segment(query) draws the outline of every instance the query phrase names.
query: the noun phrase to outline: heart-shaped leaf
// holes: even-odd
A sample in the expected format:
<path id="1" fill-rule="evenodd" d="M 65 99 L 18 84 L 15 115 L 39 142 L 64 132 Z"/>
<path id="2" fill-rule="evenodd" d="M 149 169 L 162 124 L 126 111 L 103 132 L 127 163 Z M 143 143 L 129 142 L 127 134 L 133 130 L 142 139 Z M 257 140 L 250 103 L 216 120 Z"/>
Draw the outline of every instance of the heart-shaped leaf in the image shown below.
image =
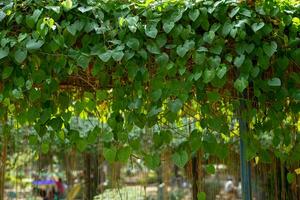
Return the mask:
<path id="1" fill-rule="evenodd" d="M 162 92 L 162 90 L 160 89 L 156 89 L 158 90 L 153 91 L 151 95 L 152 99 L 155 103 L 157 101 L 161 98 Z"/>
<path id="2" fill-rule="evenodd" d="M 245 58 L 245 55 L 241 55 L 237 57 L 234 59 L 234 65 L 239 68 L 244 62 Z"/>
<path id="3" fill-rule="evenodd" d="M 254 32 L 256 32 L 262 28 L 263 28 L 265 24 L 263 23 L 265 22 L 259 22 L 261 23 L 256 23 L 252 24 L 252 26 L 251 27 Z"/>
<path id="4" fill-rule="evenodd" d="M 4 58 L 5 57 L 9 54 L 9 48 L 7 47 L 5 48 L 0 48 L 0 59 Z"/>
<path id="5" fill-rule="evenodd" d="M 271 86 L 277 87 L 281 86 L 281 80 L 279 78 L 275 77 L 276 78 L 273 78 L 269 80 L 268 81 L 268 85 Z"/>
<path id="6" fill-rule="evenodd" d="M 215 33 L 212 31 L 208 31 L 210 32 L 205 32 L 203 36 L 203 41 L 209 43 L 210 45 L 213 41 L 215 37 Z"/>
<path id="7" fill-rule="evenodd" d="M 116 51 L 116 50 L 112 52 L 112 58 L 116 61 L 121 61 L 124 55 L 123 51 Z"/>
<path id="8" fill-rule="evenodd" d="M 268 44 L 269 43 L 264 43 L 263 46 L 263 51 L 269 56 L 267 57 L 271 57 L 277 50 L 277 43 L 273 41 L 272 42 Z"/>
<path id="9" fill-rule="evenodd" d="M 191 11 L 190 9 L 188 16 L 189 14 L 189 18 L 193 21 L 194 21 L 199 17 L 200 13 L 201 12 L 197 9 L 192 9 Z"/>
<path id="10" fill-rule="evenodd" d="M 44 43 L 45 42 L 41 40 L 37 40 L 31 39 L 26 43 L 26 48 L 30 50 L 35 50 L 40 48 Z"/>
<path id="11" fill-rule="evenodd" d="M 227 71 L 227 67 L 224 65 L 222 65 L 217 71 L 217 77 L 221 79 L 223 78 Z"/>
<path id="12" fill-rule="evenodd" d="M 146 25 L 145 29 L 145 33 L 148 37 L 152 38 L 156 38 L 158 31 L 155 25 Z"/>
<path id="13" fill-rule="evenodd" d="M 123 163 L 126 163 L 128 160 L 130 156 L 131 152 L 131 148 L 128 146 L 123 148 L 122 148 L 117 151 L 117 160 Z"/>
<path id="14" fill-rule="evenodd" d="M 163 25 L 163 29 L 166 33 L 170 33 L 170 31 L 174 28 L 175 24 L 174 22 L 165 22 Z"/>
<path id="15" fill-rule="evenodd" d="M 176 99 L 176 100 L 169 102 L 168 106 L 171 112 L 176 113 L 182 108 L 183 104 L 181 100 L 180 99 Z"/>
<path id="16" fill-rule="evenodd" d="M 240 9 L 240 7 L 236 6 L 238 7 L 233 8 L 229 14 L 230 19 L 231 18 L 235 16 L 238 12 Z"/>
<path id="17" fill-rule="evenodd" d="M 236 88 L 239 92 L 243 92 L 245 88 L 246 89 L 248 85 L 248 80 L 243 77 L 241 77 L 235 81 L 234 84 L 235 90 Z"/>
<path id="18" fill-rule="evenodd" d="M 3 71 L 2 72 L 2 79 L 6 79 L 9 78 L 12 73 L 14 68 L 12 67 L 4 67 Z"/>
<path id="19" fill-rule="evenodd" d="M 20 64 L 21 63 L 26 59 L 27 55 L 27 50 L 23 50 L 19 49 L 15 52 L 15 55 L 14 56 L 16 61 Z"/>
<path id="20" fill-rule="evenodd" d="M 110 147 L 112 148 L 104 148 L 103 151 L 103 155 L 106 160 L 111 163 L 115 161 L 117 153 L 117 149 L 114 147 Z"/>
<path id="21" fill-rule="evenodd" d="M 169 57 L 167 53 L 164 52 L 156 58 L 156 62 L 161 66 L 166 65 L 168 63 L 169 59 Z"/>
<path id="22" fill-rule="evenodd" d="M 179 45 L 178 47 L 177 45 L 176 52 L 180 57 L 184 57 L 187 52 L 188 52 L 188 48 L 187 47 L 183 45 Z"/>
<path id="23" fill-rule="evenodd" d="M 188 161 L 188 155 L 186 151 L 181 151 L 174 153 L 172 156 L 172 160 L 174 163 L 176 165 L 181 168 L 183 168 Z"/>
<path id="24" fill-rule="evenodd" d="M 205 69 L 203 76 L 203 82 L 207 84 L 208 83 L 212 81 L 214 79 L 215 75 L 215 70 L 213 69 Z"/>
<path id="25" fill-rule="evenodd" d="M 134 50 L 138 50 L 140 44 L 138 39 L 134 38 L 131 37 L 126 43 L 126 45 L 130 48 Z"/>
<path id="26" fill-rule="evenodd" d="M 254 50 L 255 46 L 252 42 L 251 44 L 246 45 L 245 48 L 246 52 L 249 54 Z"/>
<path id="27" fill-rule="evenodd" d="M 109 50 L 103 53 L 99 54 L 98 53 L 98 57 L 104 62 L 108 62 L 110 59 L 112 55 L 112 52 Z"/>
<path id="28" fill-rule="evenodd" d="M 91 58 L 88 56 L 84 55 L 80 55 L 77 59 L 77 64 L 83 68 L 86 69 L 88 66 Z"/>

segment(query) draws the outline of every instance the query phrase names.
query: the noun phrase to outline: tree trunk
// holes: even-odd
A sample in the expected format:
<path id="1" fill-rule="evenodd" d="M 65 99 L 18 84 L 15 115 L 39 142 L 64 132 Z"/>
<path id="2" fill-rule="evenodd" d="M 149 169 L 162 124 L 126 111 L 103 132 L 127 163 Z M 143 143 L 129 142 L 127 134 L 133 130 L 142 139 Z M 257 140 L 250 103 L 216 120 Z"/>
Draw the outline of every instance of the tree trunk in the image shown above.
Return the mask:
<path id="1" fill-rule="evenodd" d="M 0 200 L 4 200 L 4 196 L 5 182 L 5 175 L 7 155 L 7 140 L 5 134 L 3 137 L 3 144 L 1 152 L 1 156 L 0 171 Z"/>
<path id="2" fill-rule="evenodd" d="M 85 190 L 85 199 L 88 200 L 92 200 L 93 198 L 93 190 L 92 175 L 91 162 L 92 158 L 91 158 L 92 156 L 90 152 L 88 152 L 84 154 L 84 161 L 85 165 L 84 168 Z"/>
<path id="3" fill-rule="evenodd" d="M 65 159 L 64 157 L 65 163 L 65 170 L 67 181 L 68 186 L 71 188 L 73 187 L 74 183 L 74 178 L 72 172 L 74 169 L 74 165 L 76 158 L 76 153 L 74 149 L 73 149 L 70 151 L 65 152 Z"/>
<path id="4" fill-rule="evenodd" d="M 204 192 L 204 183 L 203 185 L 204 180 L 204 176 L 202 166 L 202 152 L 200 151 L 198 151 L 196 155 L 192 159 L 192 190 L 193 200 L 197 200 L 198 199 L 197 196 L 199 192 Z"/>
<path id="5" fill-rule="evenodd" d="M 161 161 L 162 159 L 162 179 L 164 184 L 163 191 L 163 200 L 169 200 L 170 198 L 169 194 L 169 190 L 171 183 L 170 185 L 171 173 L 172 169 L 171 168 L 171 153 L 170 149 L 166 149 L 162 154 Z"/>
<path id="6" fill-rule="evenodd" d="M 286 200 L 286 176 L 284 164 L 281 160 L 280 164 L 281 180 L 281 200 Z"/>

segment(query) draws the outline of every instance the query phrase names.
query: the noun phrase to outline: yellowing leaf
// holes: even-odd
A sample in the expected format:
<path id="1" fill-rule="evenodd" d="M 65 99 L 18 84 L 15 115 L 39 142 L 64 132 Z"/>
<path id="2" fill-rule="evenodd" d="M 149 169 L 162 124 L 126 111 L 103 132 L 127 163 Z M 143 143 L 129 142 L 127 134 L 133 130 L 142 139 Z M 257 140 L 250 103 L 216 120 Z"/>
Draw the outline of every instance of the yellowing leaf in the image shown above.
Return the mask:
<path id="1" fill-rule="evenodd" d="M 297 175 L 299 175 L 300 173 L 300 168 L 298 168 L 294 170 Z"/>
<path id="2" fill-rule="evenodd" d="M 255 158 L 255 164 L 257 165 L 259 162 L 259 157 L 257 155 Z"/>

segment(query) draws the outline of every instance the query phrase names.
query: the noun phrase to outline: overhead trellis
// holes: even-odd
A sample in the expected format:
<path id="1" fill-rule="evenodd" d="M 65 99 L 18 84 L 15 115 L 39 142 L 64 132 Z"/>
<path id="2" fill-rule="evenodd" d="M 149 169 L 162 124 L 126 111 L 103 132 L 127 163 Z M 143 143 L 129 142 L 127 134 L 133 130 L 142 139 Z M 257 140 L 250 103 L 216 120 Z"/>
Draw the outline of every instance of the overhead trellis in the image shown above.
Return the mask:
<path id="1" fill-rule="evenodd" d="M 103 1 L 99 0 L 77 1 L 47 1 L 5 1 L 0 4 L 0 38 L 1 42 L 0 53 L 1 76 L 0 91 L 0 116 L 5 119 L 9 116 L 15 117 L 20 124 L 33 124 L 41 139 L 50 126 L 55 132 L 59 132 L 64 128 L 70 132 L 65 136 L 73 139 L 69 124 L 73 110 L 76 115 L 85 112 L 108 117 L 107 122 L 114 132 L 114 141 L 106 145 L 115 145 L 119 139 L 116 133 L 129 130 L 134 125 L 140 127 L 151 126 L 162 121 L 172 123 L 184 116 L 189 115 L 200 121 L 200 127 L 230 134 L 228 123 L 234 114 L 240 115 L 235 109 L 242 99 L 246 103 L 245 112 L 241 112 L 244 118 L 250 122 L 251 135 L 249 145 L 251 150 L 249 158 L 261 153 L 262 157 L 268 155 L 271 151 L 280 157 L 295 155 L 300 151 L 296 144 L 299 143 L 297 123 L 299 119 L 300 79 L 300 18 L 300 7 L 273 1 L 261 2 L 252 7 L 241 2 L 221 0 L 217 1 L 161 1 L 146 3 L 128 1 Z M 272 145 L 267 150 L 258 140 L 261 132 L 267 131 L 275 138 Z M 116 158 L 115 146 L 110 148 L 108 153 Z M 294 134 L 286 135 L 287 130 L 293 130 Z M 106 108 L 105 112 L 99 108 Z"/>

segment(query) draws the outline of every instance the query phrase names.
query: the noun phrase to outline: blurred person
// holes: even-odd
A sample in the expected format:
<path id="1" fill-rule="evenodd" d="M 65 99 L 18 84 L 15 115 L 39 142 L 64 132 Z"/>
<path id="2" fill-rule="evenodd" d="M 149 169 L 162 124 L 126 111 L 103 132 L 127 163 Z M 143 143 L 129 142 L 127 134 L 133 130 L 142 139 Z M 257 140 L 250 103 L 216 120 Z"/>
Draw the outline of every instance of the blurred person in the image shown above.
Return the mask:
<path id="1" fill-rule="evenodd" d="M 224 187 L 224 191 L 227 197 L 227 199 L 235 199 L 236 197 L 236 193 L 237 189 L 234 184 L 233 181 L 234 180 L 230 177 L 228 177 L 226 182 L 225 183 Z"/>
<path id="2" fill-rule="evenodd" d="M 58 199 L 62 199 L 64 196 L 65 190 L 63 182 L 61 178 L 59 177 L 57 181 L 55 181 L 56 189 L 56 194 L 58 198 Z"/>

